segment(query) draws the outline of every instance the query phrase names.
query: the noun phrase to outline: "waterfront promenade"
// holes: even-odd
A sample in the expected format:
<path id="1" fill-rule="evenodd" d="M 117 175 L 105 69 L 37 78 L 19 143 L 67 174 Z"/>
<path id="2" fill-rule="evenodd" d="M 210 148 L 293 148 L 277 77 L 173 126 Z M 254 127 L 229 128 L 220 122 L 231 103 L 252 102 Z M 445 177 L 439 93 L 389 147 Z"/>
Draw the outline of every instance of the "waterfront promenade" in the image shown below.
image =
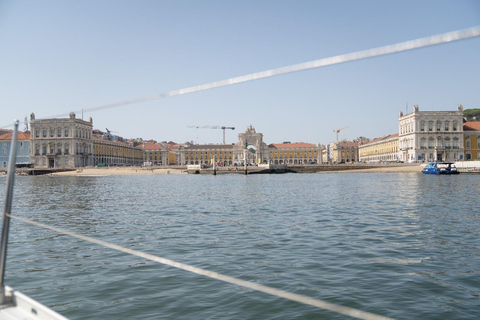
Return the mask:
<path id="1" fill-rule="evenodd" d="M 183 174 L 187 174 L 186 167 L 176 166 L 174 167 L 120 167 L 84 168 L 73 171 L 60 172 L 51 174 L 56 176 L 59 175 L 74 175 L 78 176 L 87 175 L 142 175 Z M 363 168 L 360 166 L 351 167 L 343 165 L 335 166 L 317 166 L 317 168 L 322 168 L 322 170 L 314 171 L 315 167 L 313 166 L 305 166 L 305 168 L 311 169 L 310 172 L 383 172 L 387 173 L 392 172 L 421 172 L 425 164 L 396 164 L 392 165 L 384 164 L 385 165 L 370 166 Z M 219 167 L 218 174 L 229 173 L 243 174 L 243 167 L 238 167 L 238 171 L 231 171 L 231 168 L 223 167 Z M 251 170 L 255 167 L 249 167 L 248 171 Z"/>

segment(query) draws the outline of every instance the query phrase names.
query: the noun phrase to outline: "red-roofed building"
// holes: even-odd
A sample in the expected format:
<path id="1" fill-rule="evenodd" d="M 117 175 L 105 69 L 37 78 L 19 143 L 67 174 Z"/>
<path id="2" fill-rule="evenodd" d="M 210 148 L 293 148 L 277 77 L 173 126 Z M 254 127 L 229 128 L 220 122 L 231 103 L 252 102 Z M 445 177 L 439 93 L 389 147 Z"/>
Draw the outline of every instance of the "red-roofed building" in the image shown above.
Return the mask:
<path id="1" fill-rule="evenodd" d="M 145 165 L 153 165 L 157 166 L 160 165 L 160 166 L 169 164 L 168 163 L 168 149 L 164 146 L 154 141 L 147 141 L 144 143 L 145 161 Z"/>
<path id="2" fill-rule="evenodd" d="M 470 122 L 463 123 L 464 136 L 465 156 L 465 160 L 480 160 L 480 121 L 474 121 Z"/>
<path id="3" fill-rule="evenodd" d="M 268 163 L 273 164 L 311 164 L 320 162 L 321 153 L 321 149 L 314 144 L 301 142 L 289 143 L 291 142 L 284 142 L 280 144 L 276 144 L 276 143 L 268 145 Z"/>

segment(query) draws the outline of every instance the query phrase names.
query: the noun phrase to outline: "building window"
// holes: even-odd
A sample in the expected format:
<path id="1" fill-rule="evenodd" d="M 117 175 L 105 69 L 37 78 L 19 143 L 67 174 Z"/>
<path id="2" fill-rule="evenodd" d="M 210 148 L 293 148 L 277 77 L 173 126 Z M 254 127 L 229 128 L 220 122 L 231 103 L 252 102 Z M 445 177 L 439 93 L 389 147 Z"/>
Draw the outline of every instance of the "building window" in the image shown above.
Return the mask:
<path id="1" fill-rule="evenodd" d="M 458 123 L 454 122 L 452 124 L 452 129 L 453 131 L 457 131 L 457 124 Z"/>
<path id="2" fill-rule="evenodd" d="M 54 137 L 54 129 L 50 129 L 50 137 Z"/>
<path id="3" fill-rule="evenodd" d="M 65 137 L 68 137 L 69 135 L 69 130 L 67 129 L 65 129 L 64 133 Z"/>
<path id="4" fill-rule="evenodd" d="M 35 137 L 37 138 L 41 137 L 40 136 L 39 130 L 35 130 Z"/>
<path id="5" fill-rule="evenodd" d="M 420 142 L 420 148 L 423 149 L 425 148 L 425 139 L 421 139 Z"/>
<path id="6" fill-rule="evenodd" d="M 441 123 L 439 120 L 437 123 L 437 129 L 435 130 L 440 131 L 441 129 Z"/>
<path id="7" fill-rule="evenodd" d="M 425 124 L 426 123 L 422 122 L 420 124 L 420 131 L 424 131 Z"/>
<path id="8" fill-rule="evenodd" d="M 57 132 L 57 137 L 61 137 L 62 130 L 60 129 L 58 129 Z"/>
<path id="9" fill-rule="evenodd" d="M 449 123 L 447 122 L 445 122 L 445 131 L 449 131 Z"/>
<path id="10" fill-rule="evenodd" d="M 467 140 L 466 143 L 466 148 L 470 148 L 470 140 Z"/>
<path id="11" fill-rule="evenodd" d="M 45 128 L 42 133 L 42 134 L 45 139 L 47 136 L 47 131 Z"/>
<path id="12" fill-rule="evenodd" d="M 45 145 L 43 145 L 42 152 L 43 155 L 46 155 L 47 151 L 47 146 Z"/>
<path id="13" fill-rule="evenodd" d="M 428 125 L 428 131 L 432 131 L 433 129 L 433 122 L 429 122 Z"/>
<path id="14" fill-rule="evenodd" d="M 430 139 L 428 143 L 428 148 L 431 149 L 434 147 L 434 140 L 432 139 Z"/>
<path id="15" fill-rule="evenodd" d="M 458 139 L 454 139 L 453 142 L 453 146 L 454 148 L 458 148 Z"/>

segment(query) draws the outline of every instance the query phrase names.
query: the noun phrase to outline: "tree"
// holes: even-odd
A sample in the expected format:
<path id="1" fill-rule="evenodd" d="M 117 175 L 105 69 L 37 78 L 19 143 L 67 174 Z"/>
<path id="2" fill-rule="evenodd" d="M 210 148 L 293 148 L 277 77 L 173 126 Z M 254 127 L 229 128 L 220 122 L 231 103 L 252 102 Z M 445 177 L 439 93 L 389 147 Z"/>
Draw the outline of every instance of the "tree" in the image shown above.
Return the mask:
<path id="1" fill-rule="evenodd" d="M 463 114 L 467 121 L 480 121 L 480 110 L 479 108 L 476 108 L 472 109 L 467 109 L 463 111 Z"/>

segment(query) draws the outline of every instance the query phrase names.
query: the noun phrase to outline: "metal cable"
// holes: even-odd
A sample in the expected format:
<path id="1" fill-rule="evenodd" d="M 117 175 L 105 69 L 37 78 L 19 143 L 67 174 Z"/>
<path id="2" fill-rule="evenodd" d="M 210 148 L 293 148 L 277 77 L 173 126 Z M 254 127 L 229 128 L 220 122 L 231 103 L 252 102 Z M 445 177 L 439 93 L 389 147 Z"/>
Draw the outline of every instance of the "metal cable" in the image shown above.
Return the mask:
<path id="1" fill-rule="evenodd" d="M 265 78 L 332 65 L 390 54 L 456 41 L 476 37 L 480 35 L 480 26 L 476 26 L 467 29 L 454 31 L 445 33 L 380 47 L 331 57 L 298 64 L 235 77 L 223 80 L 195 86 L 166 92 L 164 93 L 104 105 L 80 110 L 75 112 L 90 112 L 128 105 L 174 96 L 212 89 Z M 60 118 L 69 114 L 63 114 L 55 116 Z"/>
<path id="2" fill-rule="evenodd" d="M 41 223 L 16 216 L 9 215 L 10 218 L 19 220 L 29 224 L 34 225 L 60 233 L 64 234 L 106 247 L 143 258 L 197 274 L 254 290 L 290 300 L 324 309 L 359 319 L 374 320 L 389 320 L 390 318 L 363 311 L 348 307 L 338 305 L 324 301 L 274 288 L 228 276 L 171 260 L 134 250 L 93 238 L 75 233 L 55 227 L 49 226 Z"/>
<path id="3" fill-rule="evenodd" d="M 170 91 L 163 93 L 99 106 L 75 111 L 76 113 L 85 112 L 91 112 L 145 102 L 158 99 L 212 89 L 235 84 L 301 71 L 316 68 L 374 57 L 416 49 L 470 38 L 480 36 L 480 26 L 476 26 L 467 29 L 459 30 L 403 42 L 399 43 L 347 54 L 339 55 L 331 57 L 289 66 L 268 70 L 209 83 L 186 88 Z M 48 118 L 55 118 L 68 116 L 70 113 L 63 113 Z M 46 118 L 37 118 L 41 120 Z M 2 126 L 6 128 L 11 125 L 6 126 Z"/>

